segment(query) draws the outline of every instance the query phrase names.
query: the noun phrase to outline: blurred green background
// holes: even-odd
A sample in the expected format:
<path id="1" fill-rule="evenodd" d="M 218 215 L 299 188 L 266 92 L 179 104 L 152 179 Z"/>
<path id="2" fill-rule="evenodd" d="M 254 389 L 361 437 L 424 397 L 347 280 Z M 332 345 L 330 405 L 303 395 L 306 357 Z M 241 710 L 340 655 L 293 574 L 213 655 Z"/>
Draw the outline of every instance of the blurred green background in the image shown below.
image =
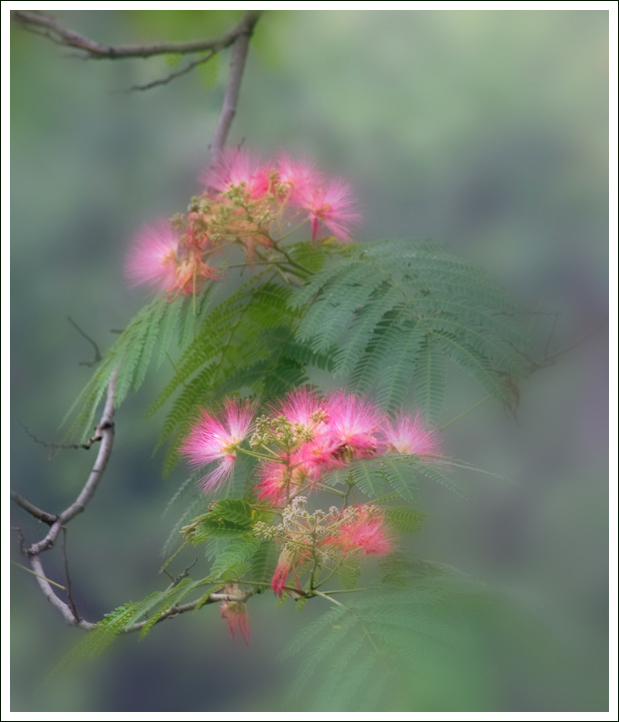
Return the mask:
<path id="1" fill-rule="evenodd" d="M 387 237 L 433 238 L 484 267 L 528 307 L 559 313 L 548 351 L 567 345 L 606 317 L 608 299 L 608 13 L 603 11 L 459 12 L 268 12 L 258 25 L 229 142 L 258 150 L 265 158 L 282 148 L 352 182 L 364 213 L 360 242 Z M 105 349 L 145 301 L 144 293 L 128 290 L 121 271 L 127 246 L 141 223 L 183 210 L 196 188 L 223 97 L 229 53 L 223 52 L 218 74 L 196 72 L 149 92 L 121 92 L 171 72 L 163 59 L 106 62 L 68 59 L 64 50 L 15 26 L 11 34 L 11 289 L 11 409 L 12 487 L 45 510 L 60 511 L 74 498 L 92 464 L 93 452 L 65 451 L 48 461 L 48 450 L 30 440 L 18 421 L 43 440 L 60 440 L 59 422 L 91 374 L 92 349 L 67 321 L 69 315 Z M 441 488 L 423 488 L 421 505 L 429 519 L 412 546 L 419 555 L 455 566 L 493 584 L 514 589 L 551 629 L 551 670 L 540 676 L 524 669 L 488 683 L 491 710 L 605 710 L 608 705 L 608 351 L 604 329 L 523 384 L 516 420 L 489 402 L 445 430 L 446 452 L 515 481 L 509 486 L 481 476 L 463 479 L 479 501 L 471 505 Z M 271 594 L 251 600 L 251 645 L 231 644 L 227 627 L 214 606 L 161 625 L 144 641 L 122 638 L 96 662 L 50 684 L 40 684 L 56 661 L 81 638 L 44 600 L 32 576 L 12 566 L 12 710 L 17 711 L 181 711 L 276 710 L 295 667 L 275 657 L 305 620 L 289 604 L 277 612 Z M 162 481 L 159 458 L 150 458 L 162 418 L 143 421 L 143 412 L 169 372 L 154 375 L 118 412 L 116 446 L 104 480 L 88 510 L 70 525 L 67 544 L 78 607 L 89 620 L 160 587 L 160 551 L 176 518 L 161 513 L 185 476 L 182 467 Z M 55 12 L 65 25 L 107 44 L 208 37 L 230 27 L 240 13 L 188 11 Z M 465 379 L 453 378 L 441 421 L 447 423 L 486 394 Z M 46 530 L 14 507 L 11 522 L 23 529 L 30 544 Z M 539 316 L 533 327 L 543 356 L 555 316 Z M 62 559 L 58 548 L 44 560 L 50 578 L 63 580 Z M 13 538 L 12 558 L 21 561 Z"/>

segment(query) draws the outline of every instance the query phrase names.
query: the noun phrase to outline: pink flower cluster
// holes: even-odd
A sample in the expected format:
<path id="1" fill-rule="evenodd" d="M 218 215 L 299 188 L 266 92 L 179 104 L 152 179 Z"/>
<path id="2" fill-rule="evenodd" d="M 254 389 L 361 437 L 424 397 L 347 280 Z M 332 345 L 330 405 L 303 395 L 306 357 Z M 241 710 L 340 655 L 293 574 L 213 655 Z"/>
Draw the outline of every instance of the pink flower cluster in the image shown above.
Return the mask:
<path id="1" fill-rule="evenodd" d="M 272 591 L 281 597 L 290 573 L 294 573 L 296 587 L 301 590 L 298 570 L 312 560 L 325 556 L 332 557 L 354 553 L 383 556 L 392 551 L 394 542 L 385 525 L 383 512 L 377 507 L 372 505 L 356 505 L 344 509 L 338 514 L 322 520 L 321 529 L 331 529 L 331 534 L 321 539 L 318 538 L 316 526 L 312 529 L 306 521 L 298 521 L 294 528 L 286 531 L 283 541 L 284 547 L 280 555 L 271 583 Z"/>
<path id="2" fill-rule="evenodd" d="M 282 152 L 277 160 L 262 164 L 249 151 L 229 150 L 220 155 L 218 161 L 199 175 L 206 191 L 193 199 L 185 216 L 179 215 L 168 221 L 161 218 L 152 225 L 145 225 L 138 233 L 127 257 L 125 271 L 131 285 L 146 284 L 167 292 L 171 298 L 198 292 L 205 281 L 221 279 L 221 273 L 211 264 L 213 256 L 233 244 L 239 244 L 244 250 L 250 265 L 263 247 L 278 252 L 278 243 L 298 227 L 309 224 L 312 242 L 329 237 L 341 242 L 350 241 L 350 226 L 360 219 L 349 185 L 340 179 L 327 179 L 310 164 L 303 161 L 293 161 Z"/>
<path id="3" fill-rule="evenodd" d="M 367 459 L 390 453 L 411 455 L 438 456 L 440 452 L 436 433 L 425 428 L 418 416 L 400 414 L 393 421 L 369 400 L 341 391 L 322 397 L 307 388 L 301 388 L 290 392 L 268 415 L 260 419 L 260 427 L 252 437 L 252 446 L 262 452 L 257 454 L 263 459 L 258 468 L 258 482 L 255 488 L 259 499 L 267 500 L 276 507 L 285 506 L 291 498 L 303 491 L 313 489 L 328 472 L 345 468 L 354 459 Z M 254 430 L 252 423 L 256 405 L 229 399 L 219 416 L 205 412 L 193 428 L 181 449 L 188 457 L 191 464 L 198 467 L 211 462 L 218 462 L 217 466 L 202 479 L 204 493 L 220 488 L 231 473 L 240 443 Z"/>

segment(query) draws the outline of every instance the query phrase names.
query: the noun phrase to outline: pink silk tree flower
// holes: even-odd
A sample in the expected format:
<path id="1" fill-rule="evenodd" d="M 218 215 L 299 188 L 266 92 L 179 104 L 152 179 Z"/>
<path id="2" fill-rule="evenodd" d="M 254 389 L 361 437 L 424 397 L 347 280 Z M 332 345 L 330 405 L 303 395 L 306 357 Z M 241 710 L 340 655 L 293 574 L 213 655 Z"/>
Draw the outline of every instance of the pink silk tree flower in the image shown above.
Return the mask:
<path id="1" fill-rule="evenodd" d="M 434 456 L 440 455 L 440 443 L 436 431 L 426 429 L 419 415 L 410 415 L 398 414 L 394 422 L 386 418 L 382 427 L 380 438 L 387 452 L 409 455 L 417 454 L 421 455 Z"/>
<path id="2" fill-rule="evenodd" d="M 290 391 L 277 407 L 273 408 L 273 413 L 282 415 L 292 424 L 298 424 L 312 429 L 318 425 L 324 426 L 323 422 L 317 421 L 311 417 L 324 408 L 324 404 L 317 394 L 305 387 L 301 387 Z"/>
<path id="3" fill-rule="evenodd" d="M 199 181 L 210 189 L 219 193 L 224 193 L 232 187 L 245 183 L 247 192 L 251 198 L 260 198 L 268 191 L 271 183 L 270 177 L 273 169 L 266 166 L 260 166 L 256 158 L 247 151 L 238 149 L 226 149 L 220 153 L 219 157 L 215 163 L 207 168 L 199 177 Z"/>
<path id="4" fill-rule="evenodd" d="M 294 203 L 301 203 L 302 199 L 307 197 L 311 190 L 322 183 L 322 177 L 315 169 L 314 165 L 304 160 L 298 161 L 292 161 L 285 152 L 281 151 L 278 159 L 279 183 L 290 185 L 290 200 Z"/>
<path id="5" fill-rule="evenodd" d="M 358 510 L 357 518 L 342 524 L 337 535 L 331 540 L 341 547 L 344 552 L 359 550 L 364 554 L 368 554 L 382 556 L 390 552 L 393 548 L 393 540 L 389 535 L 385 527 L 383 515 L 380 511 L 376 512 L 370 507 L 360 506 Z"/>
<path id="6" fill-rule="evenodd" d="M 320 235 L 325 233 L 320 229 L 325 226 L 340 242 L 346 242 L 350 240 L 349 227 L 360 220 L 361 215 L 354 211 L 355 201 L 351 192 L 350 186 L 341 179 L 334 179 L 324 186 L 322 185 L 308 189 L 299 197 L 297 202 L 303 209 L 308 211 L 311 230 L 312 242 L 316 241 Z"/>
<path id="7" fill-rule="evenodd" d="M 371 402 L 366 399 L 340 391 L 327 398 L 326 407 L 329 419 L 327 429 L 324 433 L 328 440 L 335 445 L 335 450 L 332 456 L 334 460 L 344 459 L 348 460 L 370 458 L 377 455 L 379 443 L 378 436 L 384 417 L 382 411 Z"/>
<path id="8" fill-rule="evenodd" d="M 218 466 L 201 480 L 203 492 L 208 493 L 218 489 L 224 484 L 232 471 L 238 446 L 248 434 L 257 405 L 249 401 L 227 400 L 220 418 L 204 411 L 201 418 L 194 426 L 181 448 L 182 452 L 189 457 L 190 463 L 195 466 L 202 466 L 215 461 L 219 462 Z"/>
<path id="9" fill-rule="evenodd" d="M 125 265 L 125 273 L 132 286 L 145 284 L 153 286 L 159 290 L 169 290 L 175 287 L 177 271 L 179 263 L 178 253 L 179 241 L 178 235 L 172 229 L 168 221 L 164 219 L 159 219 L 152 225 L 144 225 L 138 233 L 128 253 Z"/>
<path id="10" fill-rule="evenodd" d="M 220 606 L 221 616 L 227 621 L 232 637 L 233 643 L 235 638 L 235 630 L 239 631 L 247 645 L 249 644 L 250 632 L 247 609 L 245 603 L 240 601 L 231 600 L 223 602 Z M 235 595 L 239 594 L 239 589 L 237 585 L 227 585 L 223 590 L 231 595 Z"/>

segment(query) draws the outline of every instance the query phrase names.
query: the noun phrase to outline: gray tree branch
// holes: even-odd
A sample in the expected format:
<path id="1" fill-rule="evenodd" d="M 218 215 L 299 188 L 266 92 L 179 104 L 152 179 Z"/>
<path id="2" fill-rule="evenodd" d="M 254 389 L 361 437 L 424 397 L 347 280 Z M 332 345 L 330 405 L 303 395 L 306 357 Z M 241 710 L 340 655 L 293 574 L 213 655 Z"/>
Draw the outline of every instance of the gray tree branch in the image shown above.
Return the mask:
<path id="1" fill-rule="evenodd" d="M 211 153 L 211 162 L 217 159 L 225 144 L 227 135 L 235 115 L 240 89 L 241 82 L 246 60 L 250 39 L 256 24 L 260 16 L 259 12 L 247 13 L 248 18 L 245 30 L 237 35 L 233 47 L 229 75 L 222 108 L 209 148 Z"/>
<path id="2" fill-rule="evenodd" d="M 51 40 L 63 46 L 75 48 L 82 52 L 85 59 L 112 59 L 140 57 L 144 58 L 168 53 L 179 54 L 193 53 L 210 50 L 217 52 L 233 44 L 240 35 L 250 35 L 262 11 L 247 11 L 233 28 L 217 37 L 194 41 L 182 42 L 164 42 L 149 44 L 139 44 L 108 46 L 98 43 L 87 37 L 65 27 L 54 18 L 39 12 L 20 11 L 14 10 L 10 15 L 26 30 L 43 34 Z"/>

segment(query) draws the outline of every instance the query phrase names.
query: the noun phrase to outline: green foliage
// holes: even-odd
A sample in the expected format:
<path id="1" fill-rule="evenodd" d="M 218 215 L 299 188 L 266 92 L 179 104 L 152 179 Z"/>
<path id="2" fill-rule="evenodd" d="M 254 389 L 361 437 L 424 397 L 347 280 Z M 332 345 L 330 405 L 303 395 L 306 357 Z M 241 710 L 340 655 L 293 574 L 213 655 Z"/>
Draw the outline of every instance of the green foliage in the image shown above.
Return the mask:
<path id="1" fill-rule="evenodd" d="M 412 465 L 411 456 L 385 455 L 374 459 L 353 461 L 346 471 L 356 486 L 371 499 L 375 499 L 383 495 L 384 484 L 388 483 L 401 498 L 414 503 L 419 500 L 419 490 L 417 481 L 411 469 Z M 332 476 L 336 481 L 340 472 L 333 472 Z"/>
<path id="2" fill-rule="evenodd" d="M 209 510 L 195 519 L 182 530 L 186 539 L 196 546 L 211 538 L 234 538 L 243 536 L 248 534 L 256 522 L 268 520 L 272 514 L 254 510 L 248 503 L 241 499 L 226 498 L 209 504 Z"/>
<path id="3" fill-rule="evenodd" d="M 252 395 L 265 402 L 280 396 L 291 388 L 307 382 L 307 367 L 330 368 L 330 356 L 313 351 L 294 339 L 293 330 L 300 314 L 288 306 L 291 290 L 286 286 L 260 281 L 260 276 L 254 276 L 200 320 L 194 337 L 175 366 L 175 374 L 150 408 L 149 415 L 155 414 L 173 395 L 177 394 L 163 426 L 159 445 L 171 437 L 171 444 L 164 463 L 164 471 L 168 472 L 175 464 L 178 457 L 178 446 L 185 437 L 201 408 L 214 404 L 224 396 L 235 394 Z"/>
<path id="4" fill-rule="evenodd" d="M 350 556 L 341 563 L 338 569 L 338 574 L 342 588 L 348 590 L 355 589 L 359 578 L 361 574 L 361 567 L 358 557 Z"/>
<path id="5" fill-rule="evenodd" d="M 113 373 L 117 369 L 115 404 L 116 408 L 122 403 L 130 389 L 137 390 L 143 381 L 149 366 L 156 346 L 158 345 L 157 362 L 161 363 L 179 330 L 179 319 L 184 319 L 180 324 L 180 334 L 184 333 L 187 325 L 193 323 L 193 307 L 191 298 L 178 298 L 170 302 L 164 297 L 158 297 L 142 309 L 135 317 L 109 350 L 89 382 L 80 394 L 65 417 L 65 421 L 81 403 L 82 408 L 69 431 L 68 436 L 80 435 L 83 442 L 92 434 L 96 411 L 106 392 L 108 384 Z M 201 297 L 197 309 L 202 311 L 209 303 L 213 291 L 206 291 Z"/>
<path id="6" fill-rule="evenodd" d="M 130 602 L 105 615 L 103 620 L 96 625 L 59 663 L 52 673 L 66 675 L 78 666 L 93 659 L 105 650 L 119 634 L 155 606 L 165 594 L 164 592 L 156 592 L 137 603 Z"/>
<path id="7" fill-rule="evenodd" d="M 238 580 L 249 570 L 250 566 L 244 563 L 252 558 L 261 547 L 261 542 L 250 534 L 246 534 L 241 537 L 233 539 L 216 559 L 211 568 L 209 579 L 215 580 L 220 579 L 228 579 L 234 581 Z"/>
<path id="8" fill-rule="evenodd" d="M 194 581 L 187 577 L 180 580 L 177 584 L 166 591 L 157 601 L 157 605 L 152 613 L 152 609 L 149 618 L 141 629 L 139 639 L 143 639 L 150 631 L 160 618 L 162 613 L 176 604 L 178 604 L 186 597 L 197 588 L 205 584 L 205 580 Z"/>
<path id="9" fill-rule="evenodd" d="M 251 572 L 251 581 L 262 581 L 268 583 L 276 562 L 275 546 L 273 542 L 263 542 L 255 537 L 252 530 L 255 523 L 259 521 L 270 521 L 272 512 L 254 508 L 242 499 L 227 498 L 210 503 L 208 511 L 195 519 L 182 529 L 187 543 L 191 543 L 195 546 L 206 543 L 206 556 L 213 560 L 210 572 L 206 580 L 216 581 L 226 580 L 239 581 L 247 572 Z"/>
<path id="10" fill-rule="evenodd" d="M 255 554 L 251 559 L 251 580 L 257 582 L 264 582 L 266 586 L 269 584 L 273 575 L 279 555 L 279 553 L 273 541 L 262 541 Z"/>
<path id="11" fill-rule="evenodd" d="M 366 246 L 351 247 L 348 253 L 308 279 L 291 301 L 295 308 L 311 306 L 300 322 L 296 337 L 323 354 L 338 345 L 335 355 L 335 375 L 341 378 L 350 376 L 356 391 L 366 393 L 375 389 L 379 403 L 388 410 L 398 409 L 412 382 L 421 410 L 431 422 L 435 420 L 442 404 L 445 384 L 445 360 L 450 359 L 501 403 L 508 404 L 513 400 L 509 378 L 526 376 L 527 367 L 517 350 L 526 345 L 527 337 L 513 317 L 526 311 L 511 299 L 480 268 L 452 256 L 439 246 L 431 242 L 383 241 Z"/>
<path id="12" fill-rule="evenodd" d="M 408 534 L 413 534 L 420 530 L 424 519 L 426 515 L 422 512 L 409 506 L 398 506 L 396 507 L 387 507 L 385 510 L 385 519 L 389 526 L 396 532 Z"/>
<path id="13" fill-rule="evenodd" d="M 410 577 L 398 588 L 390 587 L 355 597 L 349 606 L 338 604 L 297 635 L 281 656 L 282 660 L 301 652 L 303 656 L 297 676 L 287 696 L 287 703 L 298 705 L 298 697 L 307 686 L 312 690 L 305 702 L 311 710 L 348 711 L 423 711 L 439 697 L 437 688 L 445 690 L 440 697 L 447 709 L 471 709 L 477 704 L 485 708 L 484 687 L 485 658 L 480 654 L 477 635 L 471 631 L 471 625 L 478 623 L 496 602 L 483 586 L 473 584 L 469 579 L 446 570 L 437 569 L 435 575 Z"/>

